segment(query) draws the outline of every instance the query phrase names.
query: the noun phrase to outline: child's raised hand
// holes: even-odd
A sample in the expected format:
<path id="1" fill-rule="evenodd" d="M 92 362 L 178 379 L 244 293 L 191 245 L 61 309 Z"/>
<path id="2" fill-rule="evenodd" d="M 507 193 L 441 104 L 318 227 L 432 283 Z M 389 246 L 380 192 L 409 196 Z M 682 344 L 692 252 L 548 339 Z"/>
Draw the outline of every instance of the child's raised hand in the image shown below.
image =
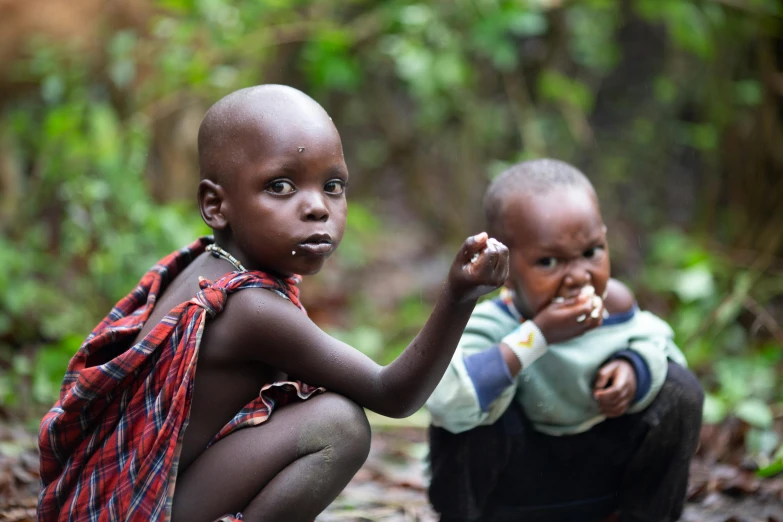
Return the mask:
<path id="1" fill-rule="evenodd" d="M 466 300 L 477 299 L 481 296 L 494 290 L 503 284 L 508 276 L 509 268 L 509 252 L 506 246 L 493 238 L 489 238 L 486 231 L 466 239 L 456 257 L 449 272 L 448 283 L 458 300 Z"/>
<path id="2" fill-rule="evenodd" d="M 607 363 L 599 369 L 594 387 L 594 397 L 599 404 L 601 412 L 608 417 L 618 417 L 626 412 L 636 392 L 637 382 L 635 372 L 631 363 L 623 359 L 616 359 Z"/>
<path id="3" fill-rule="evenodd" d="M 587 285 L 578 296 L 567 299 L 555 299 L 534 317 L 533 321 L 543 334 L 549 344 L 563 342 L 583 334 L 587 331 L 601 325 L 603 320 L 604 302 L 602 298 L 595 295 L 593 287 Z"/>

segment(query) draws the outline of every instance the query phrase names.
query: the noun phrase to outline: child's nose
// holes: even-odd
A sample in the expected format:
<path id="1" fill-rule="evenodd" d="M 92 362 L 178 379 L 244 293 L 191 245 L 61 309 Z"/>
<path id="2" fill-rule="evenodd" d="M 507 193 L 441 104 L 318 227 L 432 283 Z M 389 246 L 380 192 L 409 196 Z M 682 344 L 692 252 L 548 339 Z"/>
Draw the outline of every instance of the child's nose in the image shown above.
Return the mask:
<path id="1" fill-rule="evenodd" d="M 565 284 L 569 287 L 582 287 L 591 283 L 591 275 L 589 271 L 577 266 L 575 266 L 568 272 L 565 278 Z"/>
<path id="2" fill-rule="evenodd" d="M 324 221 L 328 219 L 329 213 L 323 194 L 317 193 L 315 194 L 306 194 L 303 212 L 304 217 L 308 221 Z"/>

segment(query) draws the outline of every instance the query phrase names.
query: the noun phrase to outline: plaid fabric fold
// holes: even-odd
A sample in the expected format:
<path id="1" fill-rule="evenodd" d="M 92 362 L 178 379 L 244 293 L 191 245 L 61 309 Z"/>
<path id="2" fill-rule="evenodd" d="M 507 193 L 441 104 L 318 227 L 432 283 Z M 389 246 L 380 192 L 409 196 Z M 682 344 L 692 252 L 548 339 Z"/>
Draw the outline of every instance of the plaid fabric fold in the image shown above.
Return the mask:
<path id="1" fill-rule="evenodd" d="M 93 331 L 69 363 L 57 403 L 43 418 L 39 432 L 41 486 L 37 514 L 38 521 L 169 521 L 181 443 L 188 421 L 199 345 L 206 320 L 221 312 L 229 294 L 247 288 L 265 288 L 284 296 L 303 311 L 295 278 L 280 279 L 261 272 L 232 272 L 214 282 L 201 280 L 199 293 L 192 299 L 176 307 L 141 341 L 126 349 L 141 331 L 163 290 L 212 240 L 206 236 L 163 259 L 145 274 L 134 291 L 120 301 Z M 296 381 L 270 383 L 219 432 L 210 444 L 239 429 L 265 422 L 274 408 L 297 400 L 303 400 L 323 390 Z M 89 365 L 87 360 L 107 360 L 104 364 Z"/>

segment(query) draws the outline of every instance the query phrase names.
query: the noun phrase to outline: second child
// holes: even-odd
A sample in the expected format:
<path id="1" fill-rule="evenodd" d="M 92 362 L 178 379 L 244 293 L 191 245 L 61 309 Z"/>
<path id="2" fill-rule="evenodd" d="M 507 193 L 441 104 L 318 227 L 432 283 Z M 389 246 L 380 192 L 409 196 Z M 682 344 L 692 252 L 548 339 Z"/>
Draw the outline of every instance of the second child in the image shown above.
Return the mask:
<path id="1" fill-rule="evenodd" d="M 430 500 L 444 521 L 472 521 L 533 520 L 586 522 L 601 519 L 619 509 L 621 521 L 677 521 L 683 507 L 690 461 L 698 443 L 703 396 L 698 380 L 687 370 L 685 358 L 674 343 L 672 329 L 658 317 L 637 308 L 633 295 L 622 283 L 611 278 L 609 250 L 597 195 L 582 172 L 563 162 L 543 159 L 514 165 L 490 184 L 484 201 L 488 231 L 510 248 L 510 273 L 501 297 L 481 303 L 472 314 L 448 370 L 426 405 L 432 414 Z"/>

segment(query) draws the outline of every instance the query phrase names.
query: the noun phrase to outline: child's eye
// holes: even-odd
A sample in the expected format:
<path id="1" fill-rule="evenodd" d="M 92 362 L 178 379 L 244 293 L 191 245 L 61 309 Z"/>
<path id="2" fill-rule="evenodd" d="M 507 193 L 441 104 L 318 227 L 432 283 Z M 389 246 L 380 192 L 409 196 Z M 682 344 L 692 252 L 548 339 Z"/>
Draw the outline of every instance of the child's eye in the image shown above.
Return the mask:
<path id="1" fill-rule="evenodd" d="M 336 178 L 335 180 L 331 180 L 327 182 L 324 186 L 324 190 L 328 193 L 334 195 L 339 195 L 343 193 L 345 189 L 345 182 Z"/>
<path id="2" fill-rule="evenodd" d="M 592 259 L 599 256 L 603 250 L 603 247 L 599 246 L 597 247 L 593 247 L 587 250 L 583 253 L 584 258 Z"/>
<path id="3" fill-rule="evenodd" d="M 536 263 L 540 267 L 549 269 L 553 268 L 557 266 L 557 259 L 553 257 L 546 257 L 538 260 Z"/>
<path id="4" fill-rule="evenodd" d="M 270 193 L 283 195 L 292 193 L 296 190 L 294 186 L 291 182 L 284 180 L 276 180 L 266 185 L 265 191 Z"/>

